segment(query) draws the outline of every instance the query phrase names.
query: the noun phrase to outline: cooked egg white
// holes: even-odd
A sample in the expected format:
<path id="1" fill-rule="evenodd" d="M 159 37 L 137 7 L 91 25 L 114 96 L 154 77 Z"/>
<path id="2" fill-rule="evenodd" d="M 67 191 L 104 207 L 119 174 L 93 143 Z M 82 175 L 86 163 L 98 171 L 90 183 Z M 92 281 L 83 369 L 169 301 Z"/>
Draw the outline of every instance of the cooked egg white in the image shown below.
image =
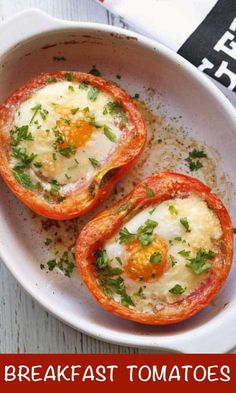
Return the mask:
<path id="1" fill-rule="evenodd" d="M 33 182 L 40 181 L 46 188 L 48 182 L 54 179 L 63 186 L 63 193 L 70 191 L 77 187 L 86 180 L 89 180 L 97 169 L 96 162 L 102 165 L 115 148 L 121 136 L 121 131 L 115 117 L 108 113 L 104 114 L 104 108 L 107 103 L 113 101 L 112 97 L 104 92 L 100 91 L 95 100 L 89 99 L 89 91 L 92 87 L 79 88 L 79 83 L 60 81 L 56 83 L 49 84 L 35 92 L 33 96 L 21 104 L 15 116 L 13 126 L 20 127 L 27 124 L 34 140 L 23 140 L 18 147 L 26 150 L 28 154 L 33 153 L 37 155 L 29 167 L 29 174 Z M 69 145 L 76 145 L 76 152 L 65 156 L 55 150 L 55 143 L 58 129 L 66 139 L 67 142 L 58 146 L 65 149 Z M 109 139 L 104 133 L 103 125 L 108 126 L 115 139 L 115 142 Z M 102 127 L 97 128 L 89 124 L 89 119 Z M 12 157 L 11 162 L 12 167 L 18 163 L 16 159 Z M 34 166 L 35 161 L 42 163 L 40 169 Z M 96 164 L 92 164 L 90 159 Z"/>
<path id="2" fill-rule="evenodd" d="M 173 200 L 166 201 L 156 206 L 149 207 L 138 214 L 123 226 L 131 233 L 136 233 L 139 227 L 144 224 L 146 220 L 150 219 L 158 223 L 153 233 L 165 241 L 168 246 L 168 257 L 169 261 L 165 271 L 161 277 L 145 282 L 133 279 L 122 272 L 122 276 L 126 290 L 133 300 L 136 310 L 142 312 L 153 312 L 164 303 L 172 303 L 179 300 L 181 296 L 185 296 L 198 287 L 203 280 L 207 273 L 195 274 L 192 269 L 186 267 L 187 259 L 178 253 L 183 250 L 188 251 L 191 258 L 195 257 L 198 250 L 201 248 L 207 251 L 211 250 L 214 251 L 216 243 L 222 235 L 222 231 L 219 220 L 215 214 L 199 196 L 192 195 L 184 199 L 177 198 Z M 118 267 L 124 269 L 129 257 L 129 253 L 125 244 L 119 244 L 119 233 L 107 242 L 104 246 L 113 267 Z M 173 294 L 168 291 L 176 285 L 180 285 L 185 290 L 183 294 Z M 180 218 L 186 218 L 189 224 L 190 232 L 187 232 L 185 227 L 180 222 Z M 121 298 L 115 294 L 115 300 L 119 302 Z M 122 262 L 122 268 L 116 258 L 119 257 Z M 142 295 L 136 295 L 142 286 Z M 172 266 L 171 259 L 175 261 L 174 266 Z"/>

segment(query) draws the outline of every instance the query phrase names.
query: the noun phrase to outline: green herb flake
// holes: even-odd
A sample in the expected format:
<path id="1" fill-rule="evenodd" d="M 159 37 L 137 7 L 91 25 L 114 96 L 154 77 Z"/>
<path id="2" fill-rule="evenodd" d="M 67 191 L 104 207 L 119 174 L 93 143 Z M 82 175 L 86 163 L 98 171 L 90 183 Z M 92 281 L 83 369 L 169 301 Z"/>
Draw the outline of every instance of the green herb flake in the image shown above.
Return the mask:
<path id="1" fill-rule="evenodd" d="M 161 253 L 157 252 L 154 252 L 150 257 L 150 262 L 155 265 L 160 263 L 162 259 L 162 257 Z"/>
<path id="2" fill-rule="evenodd" d="M 32 164 L 37 168 L 41 168 L 42 167 L 42 163 L 40 161 L 36 161 Z"/>
<path id="3" fill-rule="evenodd" d="M 53 180 L 51 184 L 50 195 L 52 196 L 56 196 L 58 193 L 60 189 L 60 186 L 56 180 Z"/>
<path id="4" fill-rule="evenodd" d="M 95 102 L 98 96 L 99 92 L 99 90 L 95 87 L 94 86 L 90 88 L 88 92 L 88 96 L 87 94 L 88 99 L 94 102 L 94 100 Z"/>
<path id="5" fill-rule="evenodd" d="M 52 243 L 52 239 L 48 238 L 47 237 L 44 241 L 44 244 L 47 246 L 51 244 Z"/>
<path id="6" fill-rule="evenodd" d="M 120 257 L 115 257 L 115 258 L 120 265 L 122 266 L 122 261 Z"/>
<path id="7" fill-rule="evenodd" d="M 95 262 L 97 268 L 99 269 L 103 269 L 108 266 L 108 261 L 109 261 L 107 253 L 105 249 L 98 249 L 95 254 L 96 259 Z"/>
<path id="8" fill-rule="evenodd" d="M 93 158 L 89 158 L 89 160 L 92 166 L 95 168 L 99 167 L 101 165 L 99 161 L 97 159 Z"/>
<path id="9" fill-rule="evenodd" d="M 190 251 L 182 250 L 177 253 L 185 258 L 188 258 L 190 255 Z"/>
<path id="10" fill-rule="evenodd" d="M 77 149 L 75 145 L 74 144 L 70 144 L 66 147 L 62 148 L 59 149 L 59 153 L 63 156 L 68 158 L 72 156 L 71 155 L 75 154 Z"/>
<path id="11" fill-rule="evenodd" d="M 81 82 L 79 85 L 79 89 L 84 90 L 88 88 L 89 84 L 87 81 L 83 81 L 85 82 Z"/>
<path id="12" fill-rule="evenodd" d="M 18 183 L 20 183 L 24 188 L 31 189 L 33 188 L 33 185 L 31 180 L 28 174 L 23 171 L 22 169 L 14 167 L 13 170 L 13 174 Z"/>
<path id="13" fill-rule="evenodd" d="M 155 212 L 156 208 L 155 206 L 154 208 L 149 211 L 150 216 L 151 215 Z"/>
<path id="14" fill-rule="evenodd" d="M 177 215 L 178 213 L 178 212 L 174 205 L 169 205 L 168 209 L 171 215 Z"/>
<path id="15" fill-rule="evenodd" d="M 215 257 L 216 253 L 211 250 L 210 250 L 207 252 L 203 249 L 202 248 L 198 250 L 198 251 L 195 258 L 191 258 L 186 264 L 187 267 L 192 269 L 194 273 L 198 275 L 212 268 L 211 264 L 208 262 L 206 261 L 210 260 Z"/>
<path id="16" fill-rule="evenodd" d="M 73 86 L 71 85 L 69 85 L 68 88 L 69 91 L 74 92 L 75 90 Z"/>
<path id="17" fill-rule="evenodd" d="M 78 106 L 77 108 L 75 108 L 71 109 L 71 114 L 75 115 L 79 110 Z"/>
<path id="18" fill-rule="evenodd" d="M 189 157 L 194 158 L 203 158 L 207 157 L 207 154 L 202 150 L 194 149 L 190 152 L 189 153 Z"/>
<path id="19" fill-rule="evenodd" d="M 48 78 L 47 81 L 48 84 L 56 83 L 57 81 L 57 79 L 56 78 L 51 76 L 51 77 Z"/>
<path id="20" fill-rule="evenodd" d="M 183 288 L 181 285 L 177 284 L 169 290 L 170 293 L 176 295 L 180 295 L 184 293 L 186 289 L 187 288 Z"/>
<path id="21" fill-rule="evenodd" d="M 21 163 L 25 165 L 26 166 L 30 164 L 34 159 L 37 155 L 37 154 L 32 153 L 28 153 L 26 149 L 24 148 L 21 149 L 21 148 L 14 147 L 13 149 L 12 156 L 17 159 L 21 161 Z"/>
<path id="22" fill-rule="evenodd" d="M 40 268 L 41 270 L 45 269 L 45 265 L 44 264 L 40 264 Z"/>
<path id="23" fill-rule="evenodd" d="M 154 236 L 153 232 L 156 227 L 157 227 L 158 223 L 155 221 L 149 219 L 147 220 L 146 220 L 144 224 L 139 227 L 137 233 L 137 238 L 139 241 L 143 246 L 147 246 L 149 244 L 154 240 Z"/>
<path id="24" fill-rule="evenodd" d="M 112 132 L 111 128 L 105 125 L 103 126 L 104 134 L 111 142 L 115 143 L 117 140 L 117 139 L 116 135 Z"/>
<path id="25" fill-rule="evenodd" d="M 49 260 L 47 263 L 48 269 L 50 271 L 55 270 L 53 269 L 57 266 L 57 262 L 56 259 L 51 259 L 53 260 Z"/>
<path id="26" fill-rule="evenodd" d="M 154 191 L 150 188 L 147 188 L 146 191 L 146 195 L 149 197 L 154 197 L 155 195 Z"/>
<path id="27" fill-rule="evenodd" d="M 67 81 L 72 82 L 74 77 L 75 76 L 71 73 L 65 73 L 64 75 Z"/>
<path id="28" fill-rule="evenodd" d="M 186 232 L 191 232 L 190 226 L 188 221 L 187 217 L 182 217 L 184 218 L 180 218 L 180 222 L 184 228 L 185 228 Z"/>
<path id="29" fill-rule="evenodd" d="M 171 266 L 174 267 L 178 262 L 176 258 L 174 256 L 170 255 Z"/>
<path id="30" fill-rule="evenodd" d="M 121 244 L 124 243 L 125 243 L 125 244 L 130 242 L 130 241 L 135 239 L 136 235 L 129 232 L 129 230 L 125 227 L 123 228 L 119 231 L 119 241 Z"/>
<path id="31" fill-rule="evenodd" d="M 22 141 L 28 140 L 29 141 L 33 141 L 33 138 L 31 132 L 29 132 L 29 127 L 28 125 L 24 125 L 20 127 L 16 127 L 16 125 L 10 132 L 11 135 L 13 139 L 11 145 L 13 146 L 17 146 Z"/>

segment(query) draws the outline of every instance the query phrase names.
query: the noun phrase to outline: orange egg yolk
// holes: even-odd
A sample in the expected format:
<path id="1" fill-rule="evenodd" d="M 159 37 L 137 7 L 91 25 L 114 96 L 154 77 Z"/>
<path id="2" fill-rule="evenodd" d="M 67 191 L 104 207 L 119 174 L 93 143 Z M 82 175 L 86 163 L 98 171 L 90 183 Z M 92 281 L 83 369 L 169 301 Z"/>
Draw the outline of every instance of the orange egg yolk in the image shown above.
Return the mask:
<path id="1" fill-rule="evenodd" d="M 132 279 L 146 282 L 152 280 L 159 278 L 164 272 L 166 268 L 167 262 L 168 245 L 160 237 L 156 236 L 154 241 L 146 246 L 142 246 L 142 244 L 137 240 L 132 240 L 125 246 L 129 256 L 126 264 L 124 270 L 127 275 Z M 160 261 L 155 263 L 155 258 L 151 257 L 158 254 Z"/>
<path id="2" fill-rule="evenodd" d="M 57 125 L 64 138 L 64 142 L 60 145 L 62 148 L 67 147 L 70 145 L 74 145 L 78 148 L 84 146 L 91 137 L 96 130 L 96 128 L 87 121 L 83 119 L 73 118 L 70 111 L 66 108 L 60 107 L 59 106 L 54 110 L 62 116 L 57 123 Z"/>

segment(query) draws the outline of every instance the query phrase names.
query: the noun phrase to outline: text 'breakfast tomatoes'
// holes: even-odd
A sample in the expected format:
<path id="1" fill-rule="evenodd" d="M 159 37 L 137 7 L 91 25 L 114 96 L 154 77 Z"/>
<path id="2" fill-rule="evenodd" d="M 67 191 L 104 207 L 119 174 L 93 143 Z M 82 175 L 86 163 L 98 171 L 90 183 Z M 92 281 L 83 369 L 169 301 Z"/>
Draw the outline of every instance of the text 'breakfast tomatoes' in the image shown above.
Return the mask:
<path id="1" fill-rule="evenodd" d="M 0 108 L 0 173 L 15 195 L 37 213 L 47 217 L 60 220 L 73 218 L 84 214 L 106 198 L 119 178 L 127 172 L 142 151 L 146 138 L 146 130 L 141 114 L 126 93 L 116 85 L 93 75 L 76 72 L 57 72 L 42 74 L 29 81 L 10 96 Z"/>
<path id="2" fill-rule="evenodd" d="M 190 317 L 207 305 L 218 293 L 226 280 L 232 262 L 233 246 L 233 227 L 227 211 L 222 202 L 200 181 L 184 175 L 173 173 L 159 173 L 138 184 L 131 193 L 112 207 L 104 211 L 87 224 L 79 235 L 76 250 L 76 261 L 84 282 L 97 301 L 106 309 L 124 318 L 147 324 L 166 324 L 178 322 Z"/>

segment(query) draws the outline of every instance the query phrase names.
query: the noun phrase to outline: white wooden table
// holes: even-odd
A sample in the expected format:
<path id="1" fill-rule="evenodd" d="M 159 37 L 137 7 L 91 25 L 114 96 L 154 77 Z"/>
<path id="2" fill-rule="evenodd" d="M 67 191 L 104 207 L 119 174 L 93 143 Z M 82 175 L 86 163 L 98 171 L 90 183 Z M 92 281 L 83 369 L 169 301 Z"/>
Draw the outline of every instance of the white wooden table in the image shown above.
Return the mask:
<path id="1" fill-rule="evenodd" d="M 102 342 L 74 330 L 56 319 L 47 312 L 26 293 L 12 276 L 3 263 L 0 260 L 0 353 L 70 353 L 142 353 L 146 350 L 118 346 Z M 65 19 L 74 20 L 97 22 L 125 27 L 123 23 L 101 7 L 92 0 L 0 0 L 0 21 L 24 9 L 31 7 L 36 7 L 41 9 L 56 17 Z M 236 353 L 236 347 L 233 352 Z"/>

